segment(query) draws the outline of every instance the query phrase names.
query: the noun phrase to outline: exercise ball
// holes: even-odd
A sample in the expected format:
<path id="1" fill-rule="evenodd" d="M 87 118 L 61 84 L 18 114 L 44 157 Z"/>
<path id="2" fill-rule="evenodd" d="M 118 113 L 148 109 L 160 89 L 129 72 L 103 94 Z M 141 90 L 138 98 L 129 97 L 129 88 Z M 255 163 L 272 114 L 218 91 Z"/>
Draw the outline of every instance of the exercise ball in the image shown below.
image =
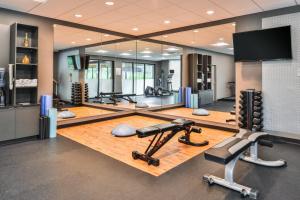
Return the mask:
<path id="1" fill-rule="evenodd" d="M 148 104 L 139 102 L 134 106 L 137 108 L 147 108 L 150 106 Z"/>
<path id="2" fill-rule="evenodd" d="M 119 137 L 124 137 L 131 136 L 136 134 L 136 129 L 133 127 L 129 125 L 125 124 L 121 124 L 117 126 L 112 130 L 112 135 Z"/>
<path id="3" fill-rule="evenodd" d="M 208 110 L 204 109 L 195 109 L 192 114 L 194 115 L 201 116 L 208 116 L 209 114 Z"/>

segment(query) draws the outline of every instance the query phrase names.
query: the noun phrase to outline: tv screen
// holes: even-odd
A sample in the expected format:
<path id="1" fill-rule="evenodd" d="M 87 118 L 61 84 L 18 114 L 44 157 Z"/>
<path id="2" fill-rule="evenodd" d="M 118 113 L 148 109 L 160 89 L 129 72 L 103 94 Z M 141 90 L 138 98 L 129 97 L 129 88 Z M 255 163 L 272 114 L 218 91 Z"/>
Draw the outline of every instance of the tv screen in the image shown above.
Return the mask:
<path id="1" fill-rule="evenodd" d="M 234 57 L 236 62 L 243 61 L 241 62 L 254 61 L 262 61 L 284 59 L 292 59 L 291 34 L 290 26 L 284 26 L 286 27 L 281 27 L 261 30 L 237 33 L 233 33 Z"/>
<path id="2" fill-rule="evenodd" d="M 71 55 L 73 56 L 68 56 L 67 58 L 68 64 L 68 68 L 72 70 L 80 70 L 81 64 L 79 54 L 78 56 L 76 55 Z"/>

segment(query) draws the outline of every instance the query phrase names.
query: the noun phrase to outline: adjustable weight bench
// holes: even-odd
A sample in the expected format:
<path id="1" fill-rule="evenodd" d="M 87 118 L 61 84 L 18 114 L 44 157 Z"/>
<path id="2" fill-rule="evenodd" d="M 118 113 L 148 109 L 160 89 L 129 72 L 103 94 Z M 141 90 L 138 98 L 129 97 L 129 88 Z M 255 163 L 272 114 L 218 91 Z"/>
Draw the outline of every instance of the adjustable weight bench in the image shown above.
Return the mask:
<path id="1" fill-rule="evenodd" d="M 225 165 L 225 175 L 224 179 L 211 175 L 204 175 L 203 179 L 211 185 L 215 183 L 233 190 L 240 192 L 243 197 L 249 196 L 251 198 L 256 199 L 258 195 L 258 191 L 249 187 L 245 186 L 239 184 L 234 182 L 233 177 L 234 169 L 237 161 L 240 159 L 253 163 L 260 165 L 272 167 L 278 167 L 285 166 L 286 162 L 282 160 L 274 161 L 265 161 L 258 158 L 257 149 L 258 142 L 262 145 L 268 146 L 272 146 L 269 142 L 263 141 L 268 135 L 268 134 L 261 132 L 255 132 L 257 133 L 243 131 L 239 133 L 234 137 L 229 138 L 222 142 L 218 144 L 204 153 L 205 159 Z M 246 156 L 245 154 L 250 147 L 250 155 Z"/>
<path id="2" fill-rule="evenodd" d="M 118 104 L 116 103 L 121 101 L 118 99 L 122 99 L 128 101 L 130 103 L 134 103 L 134 104 L 138 103 L 131 98 L 132 97 L 136 96 L 136 94 L 112 94 L 110 98 L 109 98 L 112 102 L 108 104 L 111 104 L 116 105 Z"/>
<path id="3" fill-rule="evenodd" d="M 142 160 L 146 162 L 150 165 L 159 166 L 160 162 L 159 159 L 152 157 L 154 154 L 180 131 L 185 131 L 185 135 L 179 137 L 178 141 L 185 144 L 195 146 L 203 146 L 208 145 L 208 141 L 204 141 L 200 143 L 195 143 L 190 141 L 190 135 L 192 132 L 197 133 L 201 133 L 201 128 L 193 126 L 196 123 L 190 120 L 181 119 L 177 119 L 167 124 L 160 124 L 140 129 L 139 128 L 136 132 L 139 138 L 143 138 L 148 137 L 154 135 L 153 139 L 151 140 L 149 145 L 143 154 L 133 150 L 132 155 L 133 159 L 138 159 Z M 166 136 L 163 135 L 168 132 Z"/>

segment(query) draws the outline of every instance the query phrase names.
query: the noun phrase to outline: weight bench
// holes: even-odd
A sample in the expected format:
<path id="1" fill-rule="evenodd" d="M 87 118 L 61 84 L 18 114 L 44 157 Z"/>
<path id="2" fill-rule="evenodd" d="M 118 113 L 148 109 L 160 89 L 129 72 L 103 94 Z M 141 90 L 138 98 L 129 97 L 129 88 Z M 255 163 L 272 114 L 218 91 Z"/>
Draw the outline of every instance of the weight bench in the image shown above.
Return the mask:
<path id="1" fill-rule="evenodd" d="M 100 95 L 94 98 L 98 99 L 93 101 L 94 103 L 98 103 L 102 104 L 104 103 L 103 98 L 107 98 L 110 99 L 111 97 L 111 95 L 123 94 L 120 92 L 110 92 L 104 93 L 106 92 L 101 92 L 98 94 Z"/>
<path id="2" fill-rule="evenodd" d="M 225 179 L 221 178 L 211 175 L 204 175 L 203 179 L 211 185 L 215 183 L 233 190 L 240 192 L 243 197 L 249 196 L 251 198 L 256 199 L 258 195 L 258 191 L 249 187 L 245 186 L 235 183 L 233 179 L 234 169 L 237 161 L 240 159 L 253 163 L 260 165 L 271 167 L 277 167 L 286 166 L 286 162 L 282 160 L 274 161 L 265 161 L 258 158 L 258 143 L 267 146 L 271 147 L 273 145 L 269 142 L 263 140 L 269 135 L 263 132 L 258 132 L 254 133 L 252 132 L 242 131 L 234 137 L 229 138 L 222 142 L 218 144 L 204 153 L 205 159 L 225 165 Z M 250 147 L 250 155 L 246 156 L 245 154 Z"/>
<path id="3" fill-rule="evenodd" d="M 192 132 L 197 133 L 201 133 L 201 128 L 194 126 L 196 123 L 190 120 L 181 119 L 177 119 L 167 124 L 160 124 L 140 129 L 139 128 L 136 132 L 139 138 L 143 138 L 148 137 L 154 135 L 154 136 L 147 148 L 143 154 L 133 150 L 132 155 L 133 159 L 138 159 L 142 160 L 146 162 L 150 165 L 159 166 L 160 162 L 158 158 L 153 158 L 152 156 L 180 131 L 185 131 L 185 135 L 179 137 L 178 141 L 181 143 L 194 146 L 203 146 L 208 145 L 208 141 L 204 141 L 200 143 L 195 143 L 190 141 L 190 135 Z M 166 136 L 163 135 L 168 132 Z"/>
<path id="4" fill-rule="evenodd" d="M 116 103 L 121 101 L 118 99 L 122 99 L 128 101 L 130 103 L 134 103 L 134 104 L 138 103 L 131 98 L 132 97 L 137 95 L 135 94 L 112 94 L 110 98 L 109 98 L 112 102 L 108 104 L 116 105 L 118 104 Z"/>

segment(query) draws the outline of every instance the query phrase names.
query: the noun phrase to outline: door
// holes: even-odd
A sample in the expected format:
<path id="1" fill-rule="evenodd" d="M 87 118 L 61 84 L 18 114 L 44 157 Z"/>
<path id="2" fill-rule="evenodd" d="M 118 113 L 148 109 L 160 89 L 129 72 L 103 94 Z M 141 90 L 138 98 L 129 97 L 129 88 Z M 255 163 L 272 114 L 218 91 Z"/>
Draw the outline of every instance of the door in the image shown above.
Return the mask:
<path id="1" fill-rule="evenodd" d="M 104 92 L 107 93 L 113 92 L 113 86 L 114 88 L 113 79 L 113 61 L 100 61 L 100 74 L 99 78 L 100 86 L 100 92 Z"/>
<path id="2" fill-rule="evenodd" d="M 130 94 L 134 93 L 133 90 L 133 84 L 134 86 L 133 79 L 133 63 L 122 63 L 122 93 L 125 94 Z"/>
<path id="3" fill-rule="evenodd" d="M 145 68 L 144 64 L 139 64 L 139 63 L 135 65 L 134 70 L 134 86 L 135 94 L 138 95 L 143 95 L 144 93 L 144 82 Z"/>

